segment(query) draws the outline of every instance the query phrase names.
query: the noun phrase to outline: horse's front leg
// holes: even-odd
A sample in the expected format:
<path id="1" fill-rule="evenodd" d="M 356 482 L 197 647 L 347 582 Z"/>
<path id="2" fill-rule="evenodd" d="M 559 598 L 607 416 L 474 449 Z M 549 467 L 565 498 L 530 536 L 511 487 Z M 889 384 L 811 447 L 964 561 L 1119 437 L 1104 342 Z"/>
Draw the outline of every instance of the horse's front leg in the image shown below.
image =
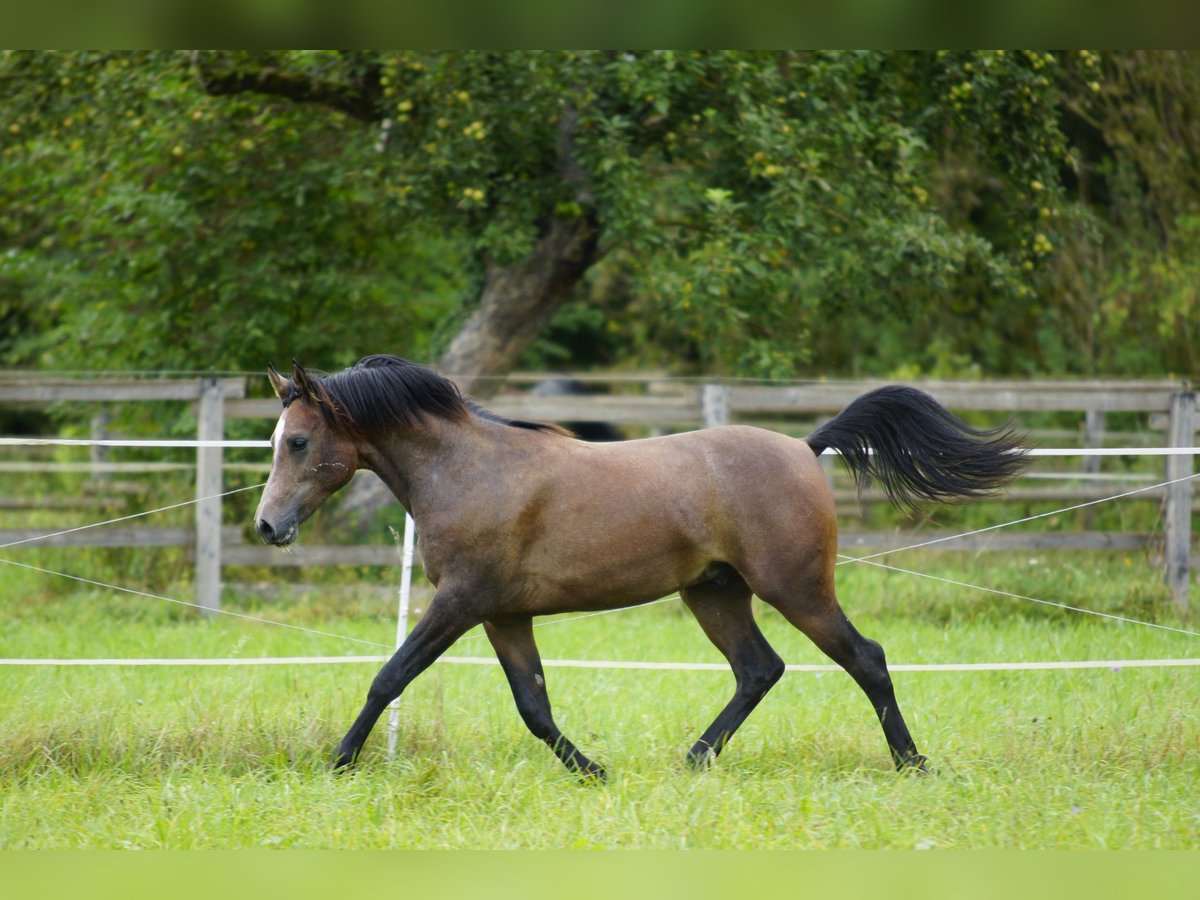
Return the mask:
<path id="1" fill-rule="evenodd" d="M 479 623 L 479 618 L 465 612 L 463 603 L 456 602 L 454 594 L 439 590 L 431 602 L 426 613 L 401 646 L 379 672 L 373 681 L 363 708 L 338 747 L 333 765 L 336 770 L 349 765 L 356 760 L 372 728 L 387 706 L 398 697 L 413 679 L 427 668 L 465 632 Z"/>

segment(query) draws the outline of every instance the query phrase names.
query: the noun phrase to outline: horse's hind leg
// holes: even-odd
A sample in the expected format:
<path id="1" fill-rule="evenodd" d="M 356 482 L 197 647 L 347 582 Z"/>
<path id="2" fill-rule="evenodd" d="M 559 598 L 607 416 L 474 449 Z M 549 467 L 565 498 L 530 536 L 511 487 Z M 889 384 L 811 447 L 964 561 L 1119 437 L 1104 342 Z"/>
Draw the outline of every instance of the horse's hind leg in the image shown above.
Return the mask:
<path id="1" fill-rule="evenodd" d="M 825 654 L 847 671 L 868 697 L 877 715 L 897 769 L 911 768 L 924 769 L 926 758 L 918 752 L 897 703 L 882 647 L 859 633 L 844 614 L 834 595 L 831 577 L 798 581 L 788 592 L 767 591 L 761 596 L 815 643 Z"/>
<path id="2" fill-rule="evenodd" d="M 770 646 L 756 625 L 752 614 L 750 589 L 738 574 L 731 570 L 719 579 L 682 589 L 681 596 L 709 638 L 728 660 L 736 680 L 735 692 L 732 698 L 687 754 L 691 765 L 699 765 L 716 757 L 729 739 L 784 672 L 784 663 Z"/>
<path id="3" fill-rule="evenodd" d="M 559 730 L 553 720 L 540 658 L 533 635 L 531 618 L 513 620 L 484 622 L 485 630 L 508 680 L 520 715 L 531 733 L 548 745 L 567 768 L 585 777 L 604 781 L 607 777 L 604 769 L 584 756 Z"/>

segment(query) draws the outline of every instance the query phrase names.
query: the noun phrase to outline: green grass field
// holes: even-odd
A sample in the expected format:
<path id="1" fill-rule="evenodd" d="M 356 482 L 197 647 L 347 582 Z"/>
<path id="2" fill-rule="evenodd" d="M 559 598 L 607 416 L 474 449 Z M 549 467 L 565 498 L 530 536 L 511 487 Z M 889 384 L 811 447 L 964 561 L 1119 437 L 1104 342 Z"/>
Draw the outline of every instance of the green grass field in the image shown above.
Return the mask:
<path id="1" fill-rule="evenodd" d="M 560 727 L 611 773 L 607 786 L 581 784 L 523 729 L 499 667 L 437 664 L 402 697 L 398 754 L 386 758 L 386 722 L 379 723 L 353 773 L 331 776 L 325 761 L 356 713 L 376 663 L 252 667 L 0 667 L 0 848 L 594 848 L 1200 848 L 1200 668 L 1107 668 L 1073 671 L 895 673 L 897 693 L 919 747 L 938 767 L 936 776 L 896 775 L 866 699 L 844 673 L 788 673 L 709 770 L 693 772 L 683 764 L 683 754 L 729 696 L 730 673 L 550 668 L 546 676 Z M 897 574 L 848 565 L 838 571 L 841 601 L 862 632 L 882 642 L 892 663 L 1198 657 L 1200 638 L 1053 609 Z M 172 604 L 94 589 L 67 590 L 32 572 L 0 569 L 0 657 L 239 657 L 375 653 L 360 644 L 224 617 L 207 622 Z M 1088 554 L 1041 558 L 906 553 L 897 564 L 1056 601 L 1189 627 L 1164 611 L 1170 606 L 1145 560 Z M 574 621 L 548 620 L 537 632 L 544 658 L 719 662 L 720 658 L 678 601 Z M 269 603 L 229 598 L 228 608 L 385 644 L 394 634 L 393 603 L 376 595 L 339 604 L 313 595 Z M 763 630 L 788 663 L 825 662 L 810 644 L 769 609 L 759 610 Z M 491 655 L 478 629 L 450 651 L 461 656 Z"/>

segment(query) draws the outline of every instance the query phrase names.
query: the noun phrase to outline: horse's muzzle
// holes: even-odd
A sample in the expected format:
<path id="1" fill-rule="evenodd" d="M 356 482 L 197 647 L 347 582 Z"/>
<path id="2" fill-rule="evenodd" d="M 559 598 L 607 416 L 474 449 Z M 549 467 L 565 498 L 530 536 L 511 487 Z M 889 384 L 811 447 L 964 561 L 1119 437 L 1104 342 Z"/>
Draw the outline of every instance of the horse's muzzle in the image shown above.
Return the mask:
<path id="1" fill-rule="evenodd" d="M 266 543 L 278 546 L 286 546 L 294 540 L 297 532 L 296 522 L 287 523 L 285 527 L 278 528 L 266 519 L 260 518 L 255 525 L 257 533 Z"/>

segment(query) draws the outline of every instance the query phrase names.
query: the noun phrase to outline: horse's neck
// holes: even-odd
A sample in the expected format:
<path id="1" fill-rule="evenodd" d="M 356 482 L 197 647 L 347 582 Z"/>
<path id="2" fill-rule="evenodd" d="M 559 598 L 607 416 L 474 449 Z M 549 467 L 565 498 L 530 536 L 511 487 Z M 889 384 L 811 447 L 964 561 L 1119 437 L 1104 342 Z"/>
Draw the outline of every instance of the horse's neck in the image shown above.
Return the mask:
<path id="1" fill-rule="evenodd" d="M 461 470 L 466 460 L 488 453 L 495 441 L 489 439 L 490 423 L 484 423 L 473 417 L 466 422 L 459 423 L 431 417 L 409 433 L 394 432 L 360 448 L 360 458 L 365 467 L 376 473 L 408 511 L 412 514 L 414 501 L 428 498 L 442 489 L 453 490 L 456 470 Z"/>

